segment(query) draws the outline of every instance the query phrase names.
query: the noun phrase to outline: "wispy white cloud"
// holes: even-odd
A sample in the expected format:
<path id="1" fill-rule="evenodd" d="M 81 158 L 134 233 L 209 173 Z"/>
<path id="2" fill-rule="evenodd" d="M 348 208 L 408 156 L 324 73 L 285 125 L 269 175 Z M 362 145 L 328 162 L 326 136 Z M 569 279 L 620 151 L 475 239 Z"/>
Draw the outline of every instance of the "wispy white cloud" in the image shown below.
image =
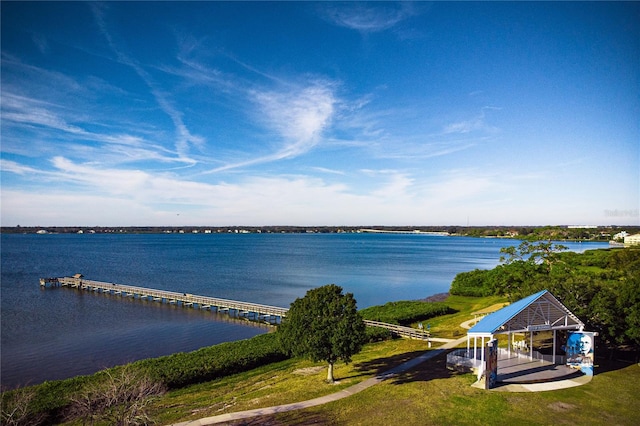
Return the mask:
<path id="1" fill-rule="evenodd" d="M 63 112 L 65 109 L 49 102 L 24 96 L 17 95 L 7 90 L 3 91 L 2 113 L 3 111 L 2 119 L 5 124 L 23 126 L 41 126 L 60 131 L 87 139 L 102 142 L 135 146 L 144 143 L 143 138 L 128 134 L 101 134 L 88 131 L 77 125 L 71 124 L 64 118 L 59 115 L 58 111 Z"/>
<path id="2" fill-rule="evenodd" d="M 339 170 L 322 167 L 312 167 L 311 169 L 322 173 L 335 175 L 339 175 L 343 176 L 346 175 L 346 172 Z"/>
<path id="3" fill-rule="evenodd" d="M 436 115 L 429 116 L 421 105 L 396 107 L 387 105 L 380 107 L 379 102 L 374 102 L 375 96 L 371 95 L 364 97 L 356 98 L 352 101 L 344 100 L 340 104 L 340 112 L 336 120 L 336 131 L 330 140 L 331 144 L 339 147 L 358 148 L 373 158 L 406 161 L 415 161 L 450 155 L 475 147 L 500 129 L 489 125 L 485 111 L 493 107 L 485 107 L 475 116 L 470 119 L 448 124 L 443 127 L 439 124 L 444 120 Z"/>
<path id="4" fill-rule="evenodd" d="M 412 16 L 416 13 L 412 4 L 404 2 L 397 3 L 375 2 L 369 3 L 354 2 L 350 3 L 341 3 L 337 4 L 327 3 L 323 4 L 323 8 L 321 15 L 328 21 L 336 25 L 366 33 L 378 32 L 390 29 L 402 21 Z"/>
<path id="5" fill-rule="evenodd" d="M 505 180 L 505 170 L 459 169 L 435 173 L 429 177 L 399 169 L 361 169 L 351 173 L 350 182 L 330 183 L 321 178 L 301 175 L 277 176 L 273 175 L 259 176 L 242 175 L 242 179 L 231 182 L 197 182 L 174 174 L 100 167 L 92 164 L 74 162 L 61 156 L 51 159 L 51 167 L 45 170 L 5 160 L 0 165 L 3 172 L 26 176 L 30 179 L 55 183 L 40 191 L 27 189 L 3 188 L 2 219 L 4 225 L 42 225 L 137 225 L 213 225 L 236 224 L 259 225 L 279 223 L 286 217 L 287 224 L 296 225 L 342 224 L 349 225 L 384 224 L 463 224 L 470 213 L 472 223 L 480 218 L 484 224 L 513 223 L 513 201 L 517 202 L 525 220 L 535 220 L 536 206 L 541 205 L 541 197 L 528 189 L 540 186 L 535 177 L 512 171 Z M 62 205 L 66 203 L 84 206 L 64 216 L 51 216 L 51 222 L 47 223 L 47 213 L 34 214 L 33 205 Z M 359 187 L 358 178 L 367 183 Z"/>
<path id="6" fill-rule="evenodd" d="M 302 87 L 286 87 L 279 91 L 275 90 L 251 90 L 252 99 L 257 108 L 256 119 L 261 121 L 273 134 L 277 148 L 268 154 L 244 160 L 229 163 L 210 171 L 211 173 L 291 158 L 305 154 L 315 147 L 321 139 L 322 132 L 329 126 L 335 111 L 335 106 L 338 101 L 334 93 L 333 83 L 314 81 Z"/>
<path id="7" fill-rule="evenodd" d="M 487 122 L 487 111 L 498 110 L 501 108 L 487 106 L 482 108 L 479 114 L 471 118 L 451 123 L 445 126 L 442 132 L 444 134 L 465 134 L 478 131 L 489 133 L 494 133 L 499 131 L 499 128 L 491 125 Z"/>
<path id="8" fill-rule="evenodd" d="M 259 106 L 260 111 L 265 115 L 267 125 L 272 128 L 289 143 L 279 151 L 285 157 L 294 156 L 307 151 L 318 141 L 318 137 L 328 125 L 334 112 L 334 107 L 336 100 L 330 84 L 320 83 L 314 83 L 309 86 L 284 92 L 269 91 L 265 92 L 255 92 L 255 101 Z"/>
<path id="9" fill-rule="evenodd" d="M 3 69 L 14 72 L 3 72 L 3 93 L 6 86 L 20 89 L 18 93 L 30 96 L 37 96 L 43 100 L 50 98 L 52 93 L 59 97 L 61 94 L 81 95 L 88 96 L 90 92 L 85 85 L 73 78 L 63 73 L 49 69 L 44 69 L 35 65 L 24 62 L 14 55 L 3 51 L 1 56 Z M 30 84 L 22 84 L 26 82 Z"/>
<path id="10" fill-rule="evenodd" d="M 33 33 L 31 37 L 31 38 L 33 42 L 41 53 L 47 55 L 50 51 L 50 47 L 47 39 L 44 35 L 40 34 Z"/>
<path id="11" fill-rule="evenodd" d="M 321 179 L 307 176 L 278 176 L 248 177 L 236 182 L 203 183 L 186 180 L 170 174 L 155 174 L 143 171 L 99 168 L 86 164 L 79 164 L 62 157 L 52 159 L 52 171 L 47 177 L 58 182 L 50 190 L 41 192 L 11 189 L 3 191 L 3 224 L 46 225 L 47 214 L 34 215 L 32 205 L 70 204 L 83 206 L 82 214 L 71 212 L 61 221 L 60 217 L 51 218 L 52 223 L 82 225 L 104 224 L 109 225 L 155 225 L 170 224 L 203 225 L 241 223 L 252 225 L 279 223 L 285 217 L 288 224 L 320 225 L 328 223 L 361 224 L 363 220 L 387 224 L 400 208 L 406 215 L 411 211 L 396 203 L 408 198 L 404 189 L 406 185 L 398 175 L 381 176 L 382 185 L 375 191 L 358 193 L 343 183 L 329 184 Z M 11 171 L 30 173 L 27 169 L 14 164 Z M 362 217 L 362 210 L 371 212 L 370 216 Z"/>
<path id="12" fill-rule="evenodd" d="M 70 151 L 94 161 L 117 163 L 152 160 L 163 162 L 183 162 L 183 158 L 159 145 L 148 140 L 145 137 L 128 133 L 104 133 L 87 130 L 84 126 L 89 124 L 83 116 L 53 103 L 16 94 L 4 89 L 2 105 L 2 122 L 5 127 L 5 136 L 9 128 L 16 128 L 32 131 L 39 129 L 44 129 L 48 139 L 55 139 L 65 141 L 64 147 Z M 82 141 L 90 141 L 102 144 L 97 146 L 82 146 Z M 65 115 L 69 115 L 77 122 L 73 125 Z"/>
<path id="13" fill-rule="evenodd" d="M 42 170 L 21 164 L 20 163 L 5 159 L 0 159 L 0 169 L 4 172 L 12 173 L 20 175 L 38 175 L 42 173 Z"/>
<path id="14" fill-rule="evenodd" d="M 96 22 L 102 34 L 107 41 L 112 51 L 116 54 L 118 61 L 132 68 L 149 88 L 156 101 L 160 107 L 170 118 L 174 124 L 176 135 L 176 142 L 175 140 L 176 151 L 183 161 L 195 164 L 198 162 L 190 157 L 189 153 L 191 145 L 200 147 L 205 143 L 205 139 L 200 136 L 192 134 L 184 122 L 183 118 L 183 114 L 174 107 L 167 94 L 159 88 L 148 72 L 140 65 L 120 49 L 114 40 L 107 26 L 105 18 L 106 11 L 103 5 L 92 3 L 91 6 Z"/>

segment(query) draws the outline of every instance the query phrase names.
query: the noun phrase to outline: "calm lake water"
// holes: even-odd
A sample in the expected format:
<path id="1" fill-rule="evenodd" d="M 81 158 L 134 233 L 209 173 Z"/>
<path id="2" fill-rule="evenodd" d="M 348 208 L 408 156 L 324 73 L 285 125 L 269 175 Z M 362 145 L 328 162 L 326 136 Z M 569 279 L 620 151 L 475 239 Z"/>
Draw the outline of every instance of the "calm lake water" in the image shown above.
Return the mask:
<path id="1" fill-rule="evenodd" d="M 188 351 L 219 343 L 247 338 L 267 331 L 266 326 L 252 325 L 210 312 L 61 288 L 40 289 L 39 278 L 69 276 L 80 272 L 88 279 L 239 300 L 285 307 L 312 288 L 333 282 L 354 295 L 360 308 L 398 300 L 412 300 L 447 291 L 456 273 L 479 268 L 491 268 L 498 263 L 500 247 L 519 244 L 512 240 L 389 234 L 184 234 L 116 235 L 103 234 L 15 235 L 1 235 L 1 383 L 3 387 L 14 387 L 91 373 L 100 369 L 141 359 Z M 609 246 L 605 243 L 569 243 L 570 249 L 578 251 Z"/>

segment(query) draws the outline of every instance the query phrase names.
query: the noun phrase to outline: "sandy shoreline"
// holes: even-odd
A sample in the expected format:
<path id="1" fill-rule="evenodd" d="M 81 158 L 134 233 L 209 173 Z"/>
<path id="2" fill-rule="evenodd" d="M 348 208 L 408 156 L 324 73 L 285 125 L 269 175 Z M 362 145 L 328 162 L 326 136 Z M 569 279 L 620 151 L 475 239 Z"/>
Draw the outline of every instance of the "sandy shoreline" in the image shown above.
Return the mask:
<path id="1" fill-rule="evenodd" d="M 447 292 L 443 293 L 440 293 L 429 296 L 423 299 L 420 299 L 420 301 L 429 302 L 441 302 L 445 300 L 450 294 Z"/>

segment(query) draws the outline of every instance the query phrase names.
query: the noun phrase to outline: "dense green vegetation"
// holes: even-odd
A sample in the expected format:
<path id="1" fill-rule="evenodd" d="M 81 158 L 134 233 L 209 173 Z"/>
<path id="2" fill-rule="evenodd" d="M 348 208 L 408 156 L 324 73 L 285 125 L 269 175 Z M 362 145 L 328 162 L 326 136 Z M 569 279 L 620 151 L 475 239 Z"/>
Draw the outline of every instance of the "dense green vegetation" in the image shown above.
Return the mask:
<path id="1" fill-rule="evenodd" d="M 456 312 L 445 304 L 440 302 L 427 303 L 419 301 L 399 301 L 395 302 L 389 302 L 381 306 L 374 306 L 360 310 L 362 317 L 366 320 L 376 321 L 407 326 L 413 323 L 426 320 L 434 317 L 448 314 Z"/>
<path id="2" fill-rule="evenodd" d="M 272 332 L 249 339 L 207 347 L 188 353 L 179 353 L 159 358 L 137 361 L 134 365 L 144 371 L 153 379 L 160 381 L 170 388 L 178 388 L 193 384 L 211 380 L 288 358 L 287 354 L 281 347 L 276 337 Z"/>
<path id="3" fill-rule="evenodd" d="M 566 240 L 578 241 L 593 240 L 608 241 L 616 234 L 622 230 L 624 230 L 631 234 L 639 232 L 638 227 L 620 227 L 616 226 L 584 227 L 550 226 L 517 226 L 511 227 L 497 226 L 495 227 L 464 227 L 454 228 L 457 234 L 475 237 L 497 237 L 512 238 L 531 241 L 544 241 L 553 240 L 557 241 Z"/>
<path id="4" fill-rule="evenodd" d="M 600 338 L 608 347 L 627 344 L 640 345 L 640 248 L 609 249 L 587 251 L 583 254 L 562 251 L 563 247 L 549 243 L 532 244 L 524 242 L 519 248 L 503 249 L 505 256 L 502 264 L 491 270 L 476 270 L 459 274 L 452 283 L 450 294 L 472 296 L 505 295 L 511 300 L 516 300 L 544 289 L 549 290 L 570 310 L 585 322 L 588 329 L 599 332 Z"/>
<path id="5" fill-rule="evenodd" d="M 127 366 L 133 374 L 139 374 L 170 389 L 174 389 L 227 376 L 286 359 L 290 357 L 282 349 L 275 334 L 269 333 L 245 340 L 230 342 L 204 348 L 188 353 L 178 353 L 168 356 L 138 361 Z M 28 398 L 28 412 L 22 424 L 39 424 L 38 419 L 47 424 L 54 423 L 65 417 L 71 407 L 71 401 L 87 387 L 94 387 L 126 367 L 116 367 L 88 376 L 84 376 L 63 380 L 48 382 L 32 387 L 27 391 L 23 390 L 4 392 L 2 396 L 2 424 L 7 424 L 6 413 L 9 407 L 15 406 L 16 398 Z"/>

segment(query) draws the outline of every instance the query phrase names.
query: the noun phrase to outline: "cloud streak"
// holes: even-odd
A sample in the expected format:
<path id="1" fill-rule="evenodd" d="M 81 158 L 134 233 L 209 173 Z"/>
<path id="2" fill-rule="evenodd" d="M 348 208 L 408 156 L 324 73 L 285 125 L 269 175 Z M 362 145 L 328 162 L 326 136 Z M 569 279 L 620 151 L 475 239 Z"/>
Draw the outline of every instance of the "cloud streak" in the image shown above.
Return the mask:
<path id="1" fill-rule="evenodd" d="M 254 90 L 250 92 L 252 100 L 257 107 L 257 119 L 273 132 L 273 136 L 278 142 L 278 148 L 272 153 L 243 161 L 233 162 L 207 172 L 214 173 L 242 167 L 297 157 L 310 151 L 319 143 L 323 132 L 330 124 L 335 112 L 335 106 L 338 101 L 334 93 L 333 84 L 324 82 L 313 82 L 303 87 L 297 87 L 279 91 L 273 90 Z"/>
<path id="2" fill-rule="evenodd" d="M 193 164 L 198 162 L 189 156 L 190 147 L 193 145 L 198 147 L 203 145 L 206 141 L 203 137 L 192 134 L 184 123 L 182 113 L 175 108 L 164 91 L 160 90 L 150 75 L 140 65 L 121 50 L 117 45 L 108 29 L 105 18 L 105 11 L 103 7 L 93 2 L 91 6 L 96 22 L 102 34 L 107 41 L 112 51 L 116 54 L 118 61 L 132 68 L 149 88 L 156 101 L 162 110 L 169 116 L 173 123 L 176 134 L 176 140 L 175 144 L 177 153 L 182 161 Z"/>
<path id="3" fill-rule="evenodd" d="M 445 126 L 442 133 L 445 134 L 466 134 L 479 131 L 487 133 L 495 133 L 500 130 L 496 127 L 492 126 L 487 123 L 487 116 L 486 111 L 493 110 L 500 110 L 500 108 L 494 107 L 483 107 L 478 115 L 469 119 L 451 123 Z"/>
<path id="4" fill-rule="evenodd" d="M 404 20 L 412 16 L 416 13 L 412 5 L 404 2 L 398 3 L 365 3 L 356 2 L 352 3 L 336 5 L 330 3 L 326 5 L 321 14 L 328 21 L 335 25 L 355 30 L 364 33 L 373 33 L 388 30 Z"/>
<path id="5" fill-rule="evenodd" d="M 84 126 L 89 124 L 81 121 L 85 118 L 73 112 L 69 113 L 75 116 L 76 124 L 72 124 L 62 114 L 69 114 L 68 110 L 52 103 L 15 94 L 5 88 L 3 92 L 2 113 L 2 120 L 6 130 L 13 127 L 24 131 L 37 132 L 41 130 L 46 134 L 48 139 L 55 138 L 65 144 L 76 153 L 94 161 L 117 163 L 152 160 L 165 163 L 178 162 L 185 162 L 183 158 L 157 144 L 153 143 L 144 137 L 129 133 L 102 133 L 87 130 Z M 99 142 L 102 146 L 87 145 L 87 142 Z"/>

